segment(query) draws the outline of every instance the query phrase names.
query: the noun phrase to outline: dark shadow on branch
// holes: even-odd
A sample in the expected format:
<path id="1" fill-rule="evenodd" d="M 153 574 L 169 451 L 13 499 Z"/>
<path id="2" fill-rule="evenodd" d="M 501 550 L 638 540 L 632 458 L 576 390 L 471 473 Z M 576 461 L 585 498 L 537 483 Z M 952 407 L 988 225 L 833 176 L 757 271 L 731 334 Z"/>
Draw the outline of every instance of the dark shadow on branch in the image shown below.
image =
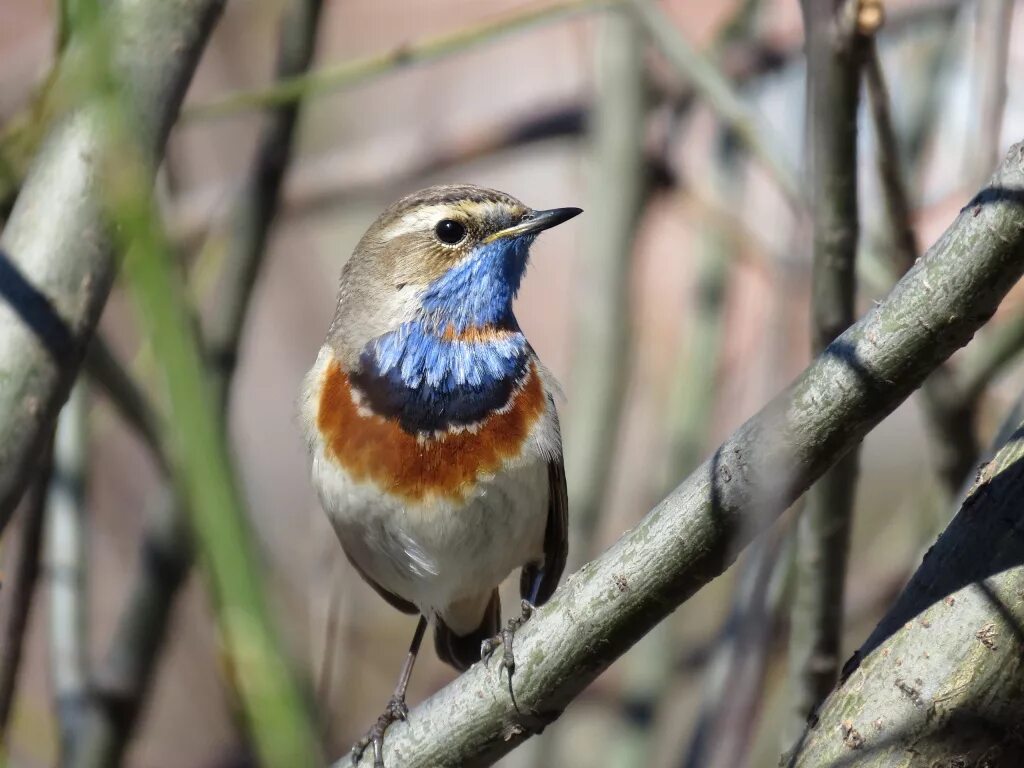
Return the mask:
<path id="1" fill-rule="evenodd" d="M 843 683 L 858 669 L 863 660 L 920 613 L 939 601 L 971 584 L 977 584 L 989 599 L 1001 603 L 984 584 L 985 580 L 1012 568 L 1024 566 L 1024 516 L 1020 515 L 1013 519 L 990 513 L 986 508 L 994 499 L 1021 499 L 1015 505 L 1018 511 L 1024 511 L 1024 456 L 989 481 L 978 484 L 968 497 L 954 520 L 924 556 L 921 567 L 897 602 L 864 644 L 844 666 L 842 678 Z M 1024 631 L 1015 620 L 1007 622 L 1017 628 L 1016 633 L 1024 639 Z M 1010 440 L 1024 440 L 1024 429 L 1019 429 Z M 1006 617 L 1008 609 L 1004 606 L 998 613 Z M 934 552 L 941 552 L 943 556 L 933 557 Z"/>
<path id="2" fill-rule="evenodd" d="M 1024 204 L 1024 190 L 993 186 L 982 188 L 964 207 L 962 211 L 977 206 L 1001 202 L 1005 202 L 1014 203 L 1019 205 Z"/>
<path id="3" fill-rule="evenodd" d="M 74 342 L 72 333 L 47 296 L 41 292 L 23 276 L 7 253 L 0 249 L 0 298 L 8 304 L 14 312 L 37 336 L 57 363 L 64 364 L 71 355 L 74 348 Z"/>

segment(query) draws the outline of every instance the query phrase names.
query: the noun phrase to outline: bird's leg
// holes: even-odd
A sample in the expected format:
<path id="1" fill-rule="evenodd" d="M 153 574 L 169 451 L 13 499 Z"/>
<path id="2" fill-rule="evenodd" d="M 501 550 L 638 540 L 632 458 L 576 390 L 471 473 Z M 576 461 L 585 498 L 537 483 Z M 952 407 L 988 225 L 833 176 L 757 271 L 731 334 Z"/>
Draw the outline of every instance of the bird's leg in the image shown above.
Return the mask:
<path id="1" fill-rule="evenodd" d="M 373 744 L 374 760 L 374 768 L 384 768 L 382 752 L 384 734 L 392 723 L 399 720 L 405 720 L 408 714 L 408 708 L 405 701 L 407 689 L 416 658 L 428 623 L 426 616 L 421 616 L 418 623 L 407 655 L 403 664 L 397 685 L 384 711 L 378 718 L 376 722 L 355 744 L 352 749 L 352 764 L 357 765 L 368 746 Z"/>
<path id="2" fill-rule="evenodd" d="M 504 647 L 502 662 L 502 668 L 506 669 L 509 675 L 510 685 L 512 675 L 515 669 L 515 661 L 513 647 L 513 638 L 516 631 L 531 617 L 535 607 L 529 599 L 522 599 L 521 604 L 521 616 L 510 619 L 498 635 L 483 641 L 481 645 L 481 658 L 486 664 L 499 645 Z"/>

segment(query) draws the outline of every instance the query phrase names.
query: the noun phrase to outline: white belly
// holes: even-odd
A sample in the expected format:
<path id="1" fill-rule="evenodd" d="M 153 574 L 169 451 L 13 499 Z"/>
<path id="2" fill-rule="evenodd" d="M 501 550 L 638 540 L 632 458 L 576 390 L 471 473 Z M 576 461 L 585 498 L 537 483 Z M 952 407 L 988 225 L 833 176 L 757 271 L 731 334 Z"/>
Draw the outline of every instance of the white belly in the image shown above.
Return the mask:
<path id="1" fill-rule="evenodd" d="M 479 483 L 474 493 L 463 504 L 446 501 L 404 502 L 383 495 L 374 484 L 353 482 L 346 472 L 325 457 L 320 447 L 314 452 L 313 477 L 323 505 L 346 552 L 367 575 L 389 591 L 415 604 L 425 616 L 433 616 L 460 599 L 488 593 L 514 570 L 530 562 L 541 561 L 548 508 L 548 479 L 546 461 L 539 457 L 522 461 Z"/>

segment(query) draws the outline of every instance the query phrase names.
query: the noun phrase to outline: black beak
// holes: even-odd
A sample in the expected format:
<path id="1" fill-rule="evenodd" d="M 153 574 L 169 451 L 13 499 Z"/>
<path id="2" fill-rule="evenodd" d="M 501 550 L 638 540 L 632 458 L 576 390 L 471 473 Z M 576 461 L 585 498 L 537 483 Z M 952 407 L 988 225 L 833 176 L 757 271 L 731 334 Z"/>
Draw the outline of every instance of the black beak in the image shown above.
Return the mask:
<path id="1" fill-rule="evenodd" d="M 582 209 L 574 207 L 566 207 L 546 210 L 534 211 L 518 224 L 495 233 L 486 238 L 485 242 L 490 242 L 500 238 L 513 237 L 530 234 L 535 234 L 558 225 L 582 213 Z"/>

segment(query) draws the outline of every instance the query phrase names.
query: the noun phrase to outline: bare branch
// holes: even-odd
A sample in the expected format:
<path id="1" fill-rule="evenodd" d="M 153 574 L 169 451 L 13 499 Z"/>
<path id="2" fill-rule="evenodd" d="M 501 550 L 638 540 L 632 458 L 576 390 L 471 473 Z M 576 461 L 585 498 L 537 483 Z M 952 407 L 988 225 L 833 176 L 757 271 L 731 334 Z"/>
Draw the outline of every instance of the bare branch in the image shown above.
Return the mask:
<path id="1" fill-rule="evenodd" d="M 86 555 L 85 505 L 88 439 L 87 416 L 88 399 L 84 384 L 78 382 L 60 415 L 54 444 L 53 465 L 46 508 L 45 568 L 48 579 L 50 603 L 49 640 L 50 662 L 60 739 L 62 761 L 70 757 L 72 740 L 79 727 L 85 701 L 88 670 Z"/>
<path id="2" fill-rule="evenodd" d="M 975 122 L 972 140 L 968 146 L 969 179 L 978 183 L 990 174 L 999 157 L 1001 132 L 1007 93 L 1007 73 L 1014 4 L 1014 0 L 986 0 L 976 4 L 977 23 L 976 48 L 977 54 L 974 81 L 975 108 L 970 111 Z"/>
<path id="3" fill-rule="evenodd" d="M 174 600 L 191 564 L 190 539 L 184 515 L 177 509 L 177 502 L 169 488 L 164 490 L 152 502 L 146 512 L 146 524 L 142 553 L 127 603 L 120 616 L 108 652 L 91 681 L 79 732 L 75 735 L 70 764 L 74 768 L 102 768 L 120 763 L 154 676 L 157 660 L 164 641 Z"/>
<path id="4" fill-rule="evenodd" d="M 235 201 L 231 230 L 226 243 L 227 253 L 220 278 L 222 287 L 204 334 L 211 373 L 219 402 L 227 401 L 226 388 L 236 367 L 243 324 L 266 249 L 267 239 L 278 209 L 282 181 L 291 157 L 300 104 L 294 101 L 281 106 L 267 114 L 246 182 Z M 308 69 L 312 60 L 322 0 L 302 0 L 291 5 L 288 14 L 282 21 L 278 48 L 276 73 L 279 80 L 297 76 Z"/>
<path id="5" fill-rule="evenodd" d="M 894 266 L 899 277 L 911 268 L 919 253 L 916 233 L 914 229 L 910 196 L 904 178 L 899 143 L 891 116 L 889 95 L 875 40 L 868 41 L 864 62 L 864 74 L 873 125 L 876 135 L 877 165 L 884 201 L 885 214 L 891 233 Z"/>
<path id="6" fill-rule="evenodd" d="M 48 451 L 37 470 L 24 509 L 24 519 L 21 524 L 16 568 L 9 585 L 5 585 L 4 591 L 10 602 L 8 621 L 3 631 L 3 642 L 0 646 L 0 745 L 6 745 L 9 721 L 16 691 L 24 642 L 39 573 L 45 520 L 44 513 L 50 473 L 50 459 Z"/>
<path id="7" fill-rule="evenodd" d="M 947 764 L 952 757 L 963 765 L 1016 766 L 1024 759 L 1024 750 L 1018 734 L 1024 713 L 1024 605 L 1024 544 L 1019 532 L 1020 501 L 1024 488 L 1024 423 L 981 473 L 955 518 L 936 543 L 898 600 L 844 669 L 843 682 L 824 703 L 789 760 L 789 766 L 855 765 L 859 768 Z"/>
<path id="8" fill-rule="evenodd" d="M 169 464 L 162 420 L 151 404 L 150 399 L 116 357 L 102 334 L 96 334 L 87 349 L 84 364 L 86 372 L 106 393 L 117 411 L 125 421 L 140 437 L 151 452 L 158 466 L 165 474 L 169 472 Z"/>
<path id="9" fill-rule="evenodd" d="M 30 469 L 66 397 L 109 292 L 115 266 L 102 217 L 97 165 L 107 138 L 98 104 L 80 106 L 56 124 L 32 166 L 0 241 L 0 415 L 0 434 L 5 435 L 0 461 L 0 532 L 5 526 L 30 477 Z M 108 12 L 120 19 L 110 53 L 121 68 L 147 162 L 158 158 L 191 75 L 223 0 L 183 0 L 171 4 L 157 0 L 113 1 Z"/>
<path id="10" fill-rule="evenodd" d="M 643 24 L 645 31 L 679 73 L 691 83 L 697 92 L 725 125 L 733 131 L 769 173 L 791 205 L 798 209 L 804 206 L 804 198 L 796 173 L 779 150 L 773 131 L 756 110 L 745 102 L 711 59 L 695 50 L 685 39 L 658 5 L 644 0 L 631 0 L 631 7 Z"/>
<path id="11" fill-rule="evenodd" d="M 811 321 L 812 354 L 821 354 L 855 319 L 855 266 L 859 228 L 857 194 L 857 124 L 861 75 L 867 40 L 860 30 L 859 3 L 807 1 L 801 3 L 807 37 L 808 99 L 808 140 L 810 145 L 813 233 Z M 857 446 L 838 461 L 811 489 L 797 526 L 796 585 L 792 606 L 789 654 L 791 689 L 791 729 L 794 739 L 814 706 L 831 690 L 839 670 L 845 580 L 860 450 Z M 845 35 L 836 32 L 844 27 L 845 18 L 850 29 Z"/>
<path id="12" fill-rule="evenodd" d="M 570 503 L 573 510 L 571 552 L 578 566 L 590 557 L 612 466 L 630 366 L 632 317 L 630 279 L 634 238 L 649 188 L 644 155 L 644 135 L 647 111 L 642 38 L 635 18 L 621 11 L 605 15 L 599 49 L 599 90 L 593 126 L 594 163 L 592 183 L 592 223 L 588 230 L 586 268 L 581 273 L 581 293 L 574 330 L 575 348 L 569 417 L 566 423 L 566 463 Z"/>
<path id="13" fill-rule="evenodd" d="M 569 15 L 616 3 L 623 0 L 555 0 L 541 5 L 533 5 L 501 18 L 435 37 L 406 44 L 381 54 L 322 68 L 304 75 L 286 78 L 268 87 L 251 91 L 239 91 L 213 101 L 185 109 L 185 119 L 221 117 L 244 111 L 278 107 L 363 82 L 373 77 L 404 67 L 429 61 L 452 54 L 543 22 L 557 20 Z"/>

